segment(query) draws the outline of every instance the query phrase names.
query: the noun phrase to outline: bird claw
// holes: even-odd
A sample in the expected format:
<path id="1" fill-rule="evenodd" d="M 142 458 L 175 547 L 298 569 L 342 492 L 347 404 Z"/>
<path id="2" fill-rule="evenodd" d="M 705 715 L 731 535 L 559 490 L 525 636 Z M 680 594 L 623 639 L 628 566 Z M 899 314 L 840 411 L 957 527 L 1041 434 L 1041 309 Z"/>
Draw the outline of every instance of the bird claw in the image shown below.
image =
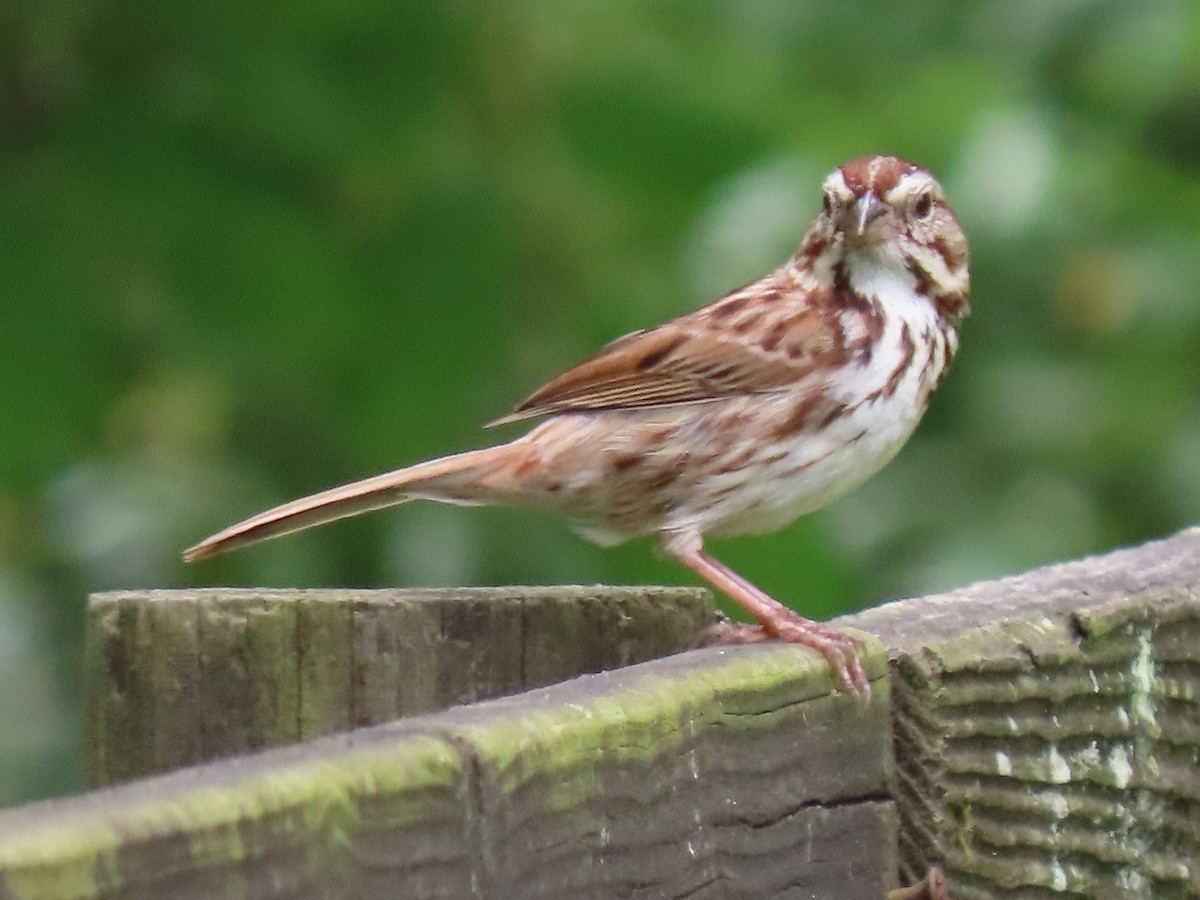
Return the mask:
<path id="1" fill-rule="evenodd" d="M 858 639 L 794 614 L 788 617 L 777 619 L 766 625 L 753 625 L 723 621 L 709 627 L 707 643 L 736 644 L 758 643 L 775 640 L 804 645 L 816 650 L 824 656 L 830 668 L 844 690 L 865 705 L 871 701 L 871 686 L 862 663 L 860 643 Z"/>
<path id="2" fill-rule="evenodd" d="M 909 887 L 889 891 L 884 900 L 949 900 L 949 896 L 945 877 L 940 868 L 933 867 L 928 872 L 926 877 L 916 884 Z"/>
<path id="3" fill-rule="evenodd" d="M 775 639 L 760 625 L 734 622 L 722 616 L 719 621 L 710 626 L 705 632 L 701 642 L 701 646 L 750 644 L 766 642 Z"/>

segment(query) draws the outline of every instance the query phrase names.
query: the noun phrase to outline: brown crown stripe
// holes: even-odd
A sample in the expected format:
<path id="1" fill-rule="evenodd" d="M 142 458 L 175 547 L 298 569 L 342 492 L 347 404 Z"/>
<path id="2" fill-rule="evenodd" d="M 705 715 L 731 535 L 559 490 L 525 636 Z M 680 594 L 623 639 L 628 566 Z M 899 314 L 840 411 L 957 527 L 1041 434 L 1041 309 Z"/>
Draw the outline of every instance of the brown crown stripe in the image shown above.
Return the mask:
<path id="1" fill-rule="evenodd" d="M 903 176 L 918 171 L 918 167 L 912 163 L 892 157 L 868 156 L 853 160 L 840 168 L 847 187 L 858 197 L 870 189 L 878 196 L 882 196 L 892 190 Z"/>

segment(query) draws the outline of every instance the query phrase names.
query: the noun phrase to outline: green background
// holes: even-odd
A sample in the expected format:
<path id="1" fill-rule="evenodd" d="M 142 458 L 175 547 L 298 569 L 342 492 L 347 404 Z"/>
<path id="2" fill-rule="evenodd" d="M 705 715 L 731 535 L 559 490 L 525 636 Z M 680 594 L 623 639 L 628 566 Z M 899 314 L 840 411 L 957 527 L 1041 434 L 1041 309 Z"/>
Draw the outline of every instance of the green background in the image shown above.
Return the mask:
<path id="1" fill-rule="evenodd" d="M 713 545 L 718 555 L 768 590 L 816 617 L 1140 541 L 1200 522 L 1200 7 L 1186 0 L 876 3 L 854 2 L 349 2 L 341 0 L 185 4 L 0 0 L 0 685 L 0 803 L 78 789 L 83 603 L 89 590 L 190 585 L 355 585 L 693 581 L 643 542 L 601 551 L 539 514 L 413 504 L 185 569 L 178 551 L 214 529 L 283 499 L 495 438 L 479 431 L 544 380 L 617 335 L 658 322 L 742 284 L 787 258 L 819 205 L 821 177 L 850 156 L 885 151 L 916 159 L 939 175 L 973 242 L 973 308 L 957 365 L 912 445 L 879 477 L 840 503 L 774 535 Z"/>

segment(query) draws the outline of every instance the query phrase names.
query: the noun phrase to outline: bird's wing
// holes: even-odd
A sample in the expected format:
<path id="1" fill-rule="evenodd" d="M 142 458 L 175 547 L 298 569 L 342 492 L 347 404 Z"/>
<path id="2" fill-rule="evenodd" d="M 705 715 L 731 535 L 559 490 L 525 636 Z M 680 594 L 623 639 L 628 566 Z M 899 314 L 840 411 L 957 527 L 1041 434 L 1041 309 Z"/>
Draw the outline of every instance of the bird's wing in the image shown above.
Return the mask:
<path id="1" fill-rule="evenodd" d="M 784 292 L 760 282 L 656 328 L 632 333 L 613 342 L 594 355 L 547 383 L 495 425 L 554 413 L 624 409 L 699 402 L 777 390 L 793 385 L 810 373 L 823 354 L 841 343 L 837 318 L 813 303 L 795 286 Z"/>

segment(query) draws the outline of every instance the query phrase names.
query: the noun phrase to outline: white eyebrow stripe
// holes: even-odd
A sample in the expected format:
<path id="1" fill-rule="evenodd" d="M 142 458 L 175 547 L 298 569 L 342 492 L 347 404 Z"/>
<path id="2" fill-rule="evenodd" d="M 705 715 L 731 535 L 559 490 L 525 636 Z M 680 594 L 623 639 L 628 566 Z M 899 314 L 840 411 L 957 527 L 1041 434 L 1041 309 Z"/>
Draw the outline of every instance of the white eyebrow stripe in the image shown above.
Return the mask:
<path id="1" fill-rule="evenodd" d="M 825 182 L 824 187 L 826 191 L 829 191 L 844 199 L 853 195 L 845 181 L 844 175 L 840 168 L 831 173 Z"/>
<path id="2" fill-rule="evenodd" d="M 942 199 L 942 192 L 936 180 L 926 172 L 918 171 L 903 175 L 886 197 L 889 201 L 900 199 L 905 196 L 910 196 L 921 190 L 931 189 L 938 200 Z"/>

